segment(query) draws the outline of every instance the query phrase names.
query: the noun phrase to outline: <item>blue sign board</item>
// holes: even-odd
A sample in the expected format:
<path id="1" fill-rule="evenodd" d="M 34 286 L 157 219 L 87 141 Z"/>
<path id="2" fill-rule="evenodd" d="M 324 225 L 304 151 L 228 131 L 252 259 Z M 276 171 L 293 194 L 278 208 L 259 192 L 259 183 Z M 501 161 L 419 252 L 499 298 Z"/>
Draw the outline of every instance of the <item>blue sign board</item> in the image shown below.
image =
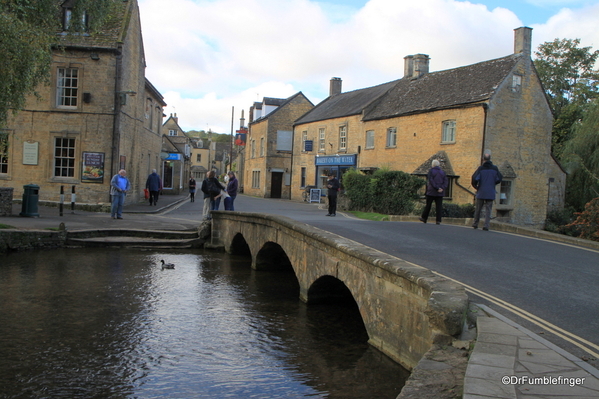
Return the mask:
<path id="1" fill-rule="evenodd" d="M 167 158 L 164 159 L 166 160 L 181 160 L 181 154 L 177 153 L 169 153 Z"/>
<path id="2" fill-rule="evenodd" d="M 356 163 L 356 154 L 349 155 L 345 155 L 341 156 L 342 155 L 328 156 L 317 156 L 315 159 L 315 165 L 339 165 L 354 166 Z"/>
<path id="3" fill-rule="evenodd" d="M 305 140 L 304 143 L 304 151 L 309 152 L 311 152 L 313 149 L 313 141 L 311 140 Z"/>

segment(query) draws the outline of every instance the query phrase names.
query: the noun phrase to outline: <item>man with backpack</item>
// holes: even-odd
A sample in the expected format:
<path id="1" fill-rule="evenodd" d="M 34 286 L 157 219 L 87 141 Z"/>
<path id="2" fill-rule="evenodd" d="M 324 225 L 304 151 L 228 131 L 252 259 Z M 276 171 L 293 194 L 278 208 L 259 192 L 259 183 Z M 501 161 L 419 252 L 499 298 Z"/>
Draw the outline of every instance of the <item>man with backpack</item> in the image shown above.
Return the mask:
<path id="1" fill-rule="evenodd" d="M 211 219 L 210 212 L 212 210 L 218 210 L 220 202 L 221 192 L 224 188 L 216 178 L 215 176 L 215 172 L 212 170 L 208 172 L 206 179 L 202 183 L 201 190 L 204 194 L 203 218 L 208 220 Z"/>
<path id="2" fill-rule="evenodd" d="M 495 186 L 502 182 L 502 175 L 497 167 L 491 161 L 491 151 L 485 150 L 483 157 L 483 163 L 475 172 L 472 177 L 471 182 L 472 186 L 477 190 L 476 197 L 476 204 L 472 228 L 477 229 L 479 224 L 481 211 L 484 207 L 485 213 L 485 218 L 483 230 L 489 231 L 492 207 L 496 194 Z"/>

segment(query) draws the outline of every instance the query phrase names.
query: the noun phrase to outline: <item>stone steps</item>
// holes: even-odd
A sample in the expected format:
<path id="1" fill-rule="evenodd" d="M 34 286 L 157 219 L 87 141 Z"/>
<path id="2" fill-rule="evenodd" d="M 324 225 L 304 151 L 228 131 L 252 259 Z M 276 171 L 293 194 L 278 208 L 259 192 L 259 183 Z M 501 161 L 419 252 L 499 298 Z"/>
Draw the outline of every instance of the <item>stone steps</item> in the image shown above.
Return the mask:
<path id="1" fill-rule="evenodd" d="M 128 229 L 93 229 L 91 230 L 80 230 L 67 233 L 66 244 L 67 247 L 113 247 L 136 248 L 190 248 L 201 247 L 204 241 L 200 238 L 197 230 L 185 231 L 146 230 Z"/>

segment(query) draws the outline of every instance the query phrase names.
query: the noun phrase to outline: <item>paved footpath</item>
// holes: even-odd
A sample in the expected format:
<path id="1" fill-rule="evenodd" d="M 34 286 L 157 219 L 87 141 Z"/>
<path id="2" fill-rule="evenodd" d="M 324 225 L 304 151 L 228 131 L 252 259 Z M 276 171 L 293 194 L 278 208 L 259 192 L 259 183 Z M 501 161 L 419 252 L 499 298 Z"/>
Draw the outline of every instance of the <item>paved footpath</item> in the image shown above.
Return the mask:
<path id="1" fill-rule="evenodd" d="M 477 317 L 477 341 L 469 361 L 464 382 L 464 399 L 501 398 L 516 399 L 553 398 L 584 399 L 599 398 L 599 371 L 580 359 L 575 357 L 537 335 L 488 308 L 481 305 L 482 309 L 491 317 Z M 0 223 L 22 229 L 39 229 L 56 228 L 63 222 L 68 230 L 118 228 L 164 230 L 187 230 L 197 227 L 199 218 L 191 220 L 169 217 L 167 212 L 188 201 L 186 196 L 173 196 L 165 195 L 160 197 L 159 206 L 153 207 L 145 203 L 134 204 L 125 206 L 123 220 L 110 219 L 110 214 L 70 210 L 70 204 L 64 206 L 62 217 L 58 207 L 38 206 L 39 217 L 19 217 L 22 208 L 20 204 L 13 205 L 13 216 L 0 217 Z"/>

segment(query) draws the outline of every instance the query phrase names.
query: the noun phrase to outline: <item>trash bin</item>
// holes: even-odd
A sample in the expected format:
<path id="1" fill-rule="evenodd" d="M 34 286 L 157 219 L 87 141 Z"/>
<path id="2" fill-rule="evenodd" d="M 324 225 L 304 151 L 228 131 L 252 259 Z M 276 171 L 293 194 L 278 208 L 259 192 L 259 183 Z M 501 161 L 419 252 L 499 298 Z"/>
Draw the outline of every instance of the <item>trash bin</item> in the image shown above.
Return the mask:
<path id="1" fill-rule="evenodd" d="M 30 217 L 39 217 L 38 209 L 39 193 L 39 186 L 34 184 L 31 184 L 23 186 L 24 190 L 22 201 L 22 210 L 19 216 Z"/>

